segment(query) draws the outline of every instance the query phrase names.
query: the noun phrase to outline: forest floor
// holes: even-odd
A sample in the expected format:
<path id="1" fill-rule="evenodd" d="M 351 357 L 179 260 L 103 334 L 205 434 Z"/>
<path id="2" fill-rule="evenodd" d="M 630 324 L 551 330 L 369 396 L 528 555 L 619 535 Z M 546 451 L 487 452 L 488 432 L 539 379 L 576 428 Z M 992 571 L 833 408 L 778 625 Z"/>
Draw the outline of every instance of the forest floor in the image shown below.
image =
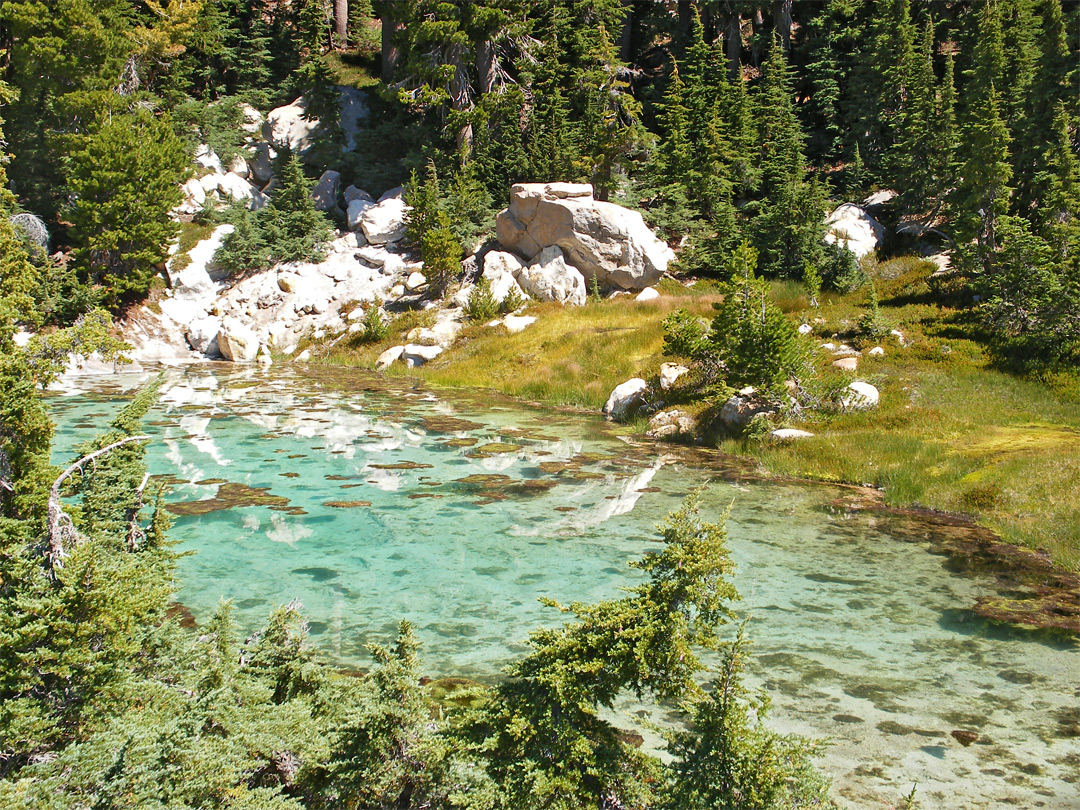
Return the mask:
<path id="1" fill-rule="evenodd" d="M 877 487 L 889 506 L 922 508 L 970 515 L 1009 542 L 1046 552 L 1057 567 L 1080 571 L 1080 378 L 1072 374 L 1038 380 L 1019 377 L 994 366 L 969 308 L 931 274 L 935 267 L 929 262 L 908 258 L 880 263 L 874 270 L 883 315 L 903 334 L 903 343 L 893 335 L 876 342 L 859 338 L 856 325 L 868 299 L 865 292 L 823 295 L 819 307 L 812 310 L 802 284 L 775 282 L 774 298 L 795 322 L 814 322 L 814 344 L 843 342 L 863 350 L 856 375 L 832 368 L 832 354 L 819 352 L 820 375 L 864 380 L 878 387 L 882 398 L 876 409 L 843 413 L 810 413 L 788 424 L 816 434 L 796 443 L 723 438 L 717 445 L 721 451 L 754 457 L 769 474 Z M 480 325 L 467 326 L 453 346 L 424 367 L 408 370 L 396 363 L 388 373 L 417 375 L 434 385 L 491 389 L 533 402 L 599 411 L 613 388 L 631 377 L 654 379 L 664 358 L 662 318 L 680 307 L 707 318 L 719 297 L 712 281 L 700 280 L 690 288 L 666 279 L 660 286 L 662 299 L 639 303 L 628 297 L 590 302 L 580 309 L 536 304 L 527 311 L 539 320 L 518 334 Z M 317 362 L 372 367 L 382 350 L 401 343 L 408 331 L 433 319 L 432 313 L 412 312 L 396 319 L 386 340 L 375 344 L 351 343 L 314 351 Z M 666 404 L 701 413 L 704 403 L 680 402 L 676 394 Z M 639 419 L 627 428 L 644 433 L 648 422 Z M 886 349 L 883 357 L 865 355 L 876 344 Z"/>

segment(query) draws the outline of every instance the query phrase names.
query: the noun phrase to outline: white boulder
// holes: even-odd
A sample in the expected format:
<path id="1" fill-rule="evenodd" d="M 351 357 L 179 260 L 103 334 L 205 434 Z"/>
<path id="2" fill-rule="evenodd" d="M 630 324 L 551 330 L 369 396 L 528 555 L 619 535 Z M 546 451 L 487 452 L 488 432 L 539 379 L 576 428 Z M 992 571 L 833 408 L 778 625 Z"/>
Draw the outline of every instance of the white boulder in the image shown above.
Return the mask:
<path id="1" fill-rule="evenodd" d="M 410 291 L 415 291 L 424 286 L 427 282 L 427 280 L 423 274 L 419 272 L 412 272 L 405 281 L 405 288 Z"/>
<path id="2" fill-rule="evenodd" d="M 876 346 L 869 350 L 867 354 L 870 356 L 885 356 L 885 351 L 881 346 Z"/>
<path id="3" fill-rule="evenodd" d="M 799 326 L 797 330 L 800 335 L 809 335 L 813 331 L 813 327 L 809 324 L 805 323 Z"/>
<path id="4" fill-rule="evenodd" d="M 777 440 L 783 441 L 808 438 L 812 438 L 814 434 L 810 432 L 802 430 L 790 428 L 783 428 L 772 431 L 771 436 Z"/>
<path id="5" fill-rule="evenodd" d="M 235 362 L 250 362 L 256 359 L 260 346 L 259 338 L 249 326 L 235 317 L 230 316 L 223 319 L 218 336 L 218 349 L 225 359 Z"/>
<path id="6" fill-rule="evenodd" d="M 308 114 L 310 103 L 306 97 L 301 96 L 288 105 L 277 108 L 269 112 L 262 127 L 262 137 L 276 149 L 290 148 L 302 157 L 317 142 L 321 125 L 319 119 Z M 344 138 L 344 150 L 349 151 L 355 148 L 360 123 L 368 116 L 368 107 L 363 93 L 353 88 L 341 87 L 339 91 L 340 116 L 339 121 Z"/>
<path id="7" fill-rule="evenodd" d="M 229 172 L 236 174 L 245 179 L 248 179 L 250 175 L 250 168 L 248 162 L 240 155 L 238 154 L 233 156 L 228 167 Z"/>
<path id="8" fill-rule="evenodd" d="M 391 197 L 364 211 L 360 219 L 360 228 L 368 242 L 373 245 L 380 245 L 399 241 L 404 237 L 406 229 L 405 217 L 409 208 L 400 197 Z M 350 211 L 353 205 L 359 204 L 354 202 L 350 206 Z"/>
<path id="9" fill-rule="evenodd" d="M 689 368 L 683 365 L 675 363 L 663 363 L 660 367 L 659 379 L 661 389 L 665 391 L 669 390 L 679 378 L 689 372 Z"/>
<path id="10" fill-rule="evenodd" d="M 646 381 L 640 378 L 633 378 L 617 386 L 611 393 L 603 409 L 603 413 L 614 419 L 619 420 L 633 414 L 644 402 L 644 396 L 648 386 Z"/>
<path id="11" fill-rule="evenodd" d="M 382 371 L 400 359 L 405 349 L 405 346 L 396 346 L 386 350 L 380 354 L 376 362 L 376 369 Z"/>
<path id="12" fill-rule="evenodd" d="M 347 227 L 355 231 L 360 229 L 364 215 L 367 211 L 376 205 L 373 201 L 357 198 L 347 202 Z"/>
<path id="13" fill-rule="evenodd" d="M 511 314 L 502 319 L 502 325 L 512 334 L 519 333 L 531 325 L 536 322 L 537 318 L 533 316 L 517 316 Z"/>
<path id="14" fill-rule="evenodd" d="M 826 242 L 841 245 L 854 253 L 859 258 L 872 253 L 880 246 L 885 236 L 885 228 L 862 207 L 849 203 L 845 203 L 836 208 L 829 216 L 826 221 L 827 232 L 824 238 Z"/>
<path id="15" fill-rule="evenodd" d="M 223 166 L 216 152 L 206 144 L 202 144 L 197 147 L 194 156 L 194 162 L 199 166 L 210 171 L 215 174 L 224 174 Z"/>
<path id="16" fill-rule="evenodd" d="M 853 372 L 857 370 L 858 362 L 858 358 L 854 356 L 847 356 L 833 361 L 832 365 L 840 370 Z"/>
<path id="17" fill-rule="evenodd" d="M 240 105 L 242 120 L 240 126 L 241 130 L 249 134 L 254 135 L 260 133 L 264 120 L 265 120 L 261 112 L 249 104 L 245 103 Z"/>
<path id="18" fill-rule="evenodd" d="M 564 251 L 567 262 L 589 278 L 596 277 L 599 283 L 626 289 L 642 289 L 658 282 L 675 255 L 645 224 L 641 214 L 611 203 L 593 199 L 591 185 L 563 183 L 514 185 L 511 189 L 509 206 L 497 216 L 497 238 L 503 246 L 531 260 L 549 246 L 559 246 Z"/>
<path id="19" fill-rule="evenodd" d="M 653 287 L 646 287 L 636 296 L 636 300 L 640 302 L 645 302 L 657 300 L 661 297 L 659 292 Z"/>
<path id="20" fill-rule="evenodd" d="M 433 359 L 443 352 L 443 347 L 436 345 L 429 345 L 429 346 L 413 344 L 409 344 L 404 346 L 401 354 L 401 358 L 409 368 L 421 366 Z"/>
<path id="21" fill-rule="evenodd" d="M 580 306 L 585 304 L 587 296 L 584 276 L 575 268 L 567 264 L 562 249 L 552 244 L 539 253 L 531 264 L 519 271 L 517 281 L 525 292 L 540 301 L 556 301 L 561 303 Z"/>
<path id="22" fill-rule="evenodd" d="M 842 403 L 845 410 L 874 408 L 879 403 L 879 393 L 877 388 L 867 382 L 857 381 L 849 384 L 847 388 L 848 392 L 843 398 Z"/>

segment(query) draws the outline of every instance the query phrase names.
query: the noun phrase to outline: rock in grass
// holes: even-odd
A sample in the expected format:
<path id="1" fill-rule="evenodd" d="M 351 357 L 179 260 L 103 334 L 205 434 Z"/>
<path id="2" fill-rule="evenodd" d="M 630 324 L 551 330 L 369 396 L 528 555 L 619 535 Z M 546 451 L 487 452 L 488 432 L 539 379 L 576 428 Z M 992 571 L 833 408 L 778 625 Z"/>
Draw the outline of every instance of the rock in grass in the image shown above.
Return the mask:
<path id="1" fill-rule="evenodd" d="M 502 323 L 510 333 L 519 333 L 535 322 L 538 318 L 531 316 L 522 316 L 508 315 L 503 319 Z"/>
<path id="2" fill-rule="evenodd" d="M 876 346 L 867 352 L 869 356 L 882 356 L 885 354 L 885 350 L 881 346 Z"/>
<path id="3" fill-rule="evenodd" d="M 848 384 L 848 394 L 843 398 L 842 403 L 845 410 L 873 408 L 877 406 L 879 401 L 879 393 L 877 388 L 867 382 L 858 381 Z"/>
<path id="4" fill-rule="evenodd" d="M 783 441 L 807 438 L 811 438 L 815 435 L 810 432 L 798 429 L 788 428 L 783 428 L 772 431 L 771 435 L 774 439 Z"/>
<path id="5" fill-rule="evenodd" d="M 443 352 L 442 346 L 425 346 L 414 344 L 408 344 L 403 349 L 401 356 L 407 367 L 412 368 L 421 366 L 433 359 Z"/>
<path id="6" fill-rule="evenodd" d="M 695 420 L 689 413 L 675 409 L 659 412 L 650 420 L 647 432 L 648 436 L 659 439 L 667 439 L 672 440 L 692 437 L 695 429 Z"/>
<path id="7" fill-rule="evenodd" d="M 755 416 L 759 414 L 771 415 L 775 414 L 775 409 L 764 403 L 753 399 L 749 396 L 734 396 L 725 402 L 721 409 L 719 420 L 725 429 L 733 433 L 739 433 L 749 422 Z"/>
<path id="8" fill-rule="evenodd" d="M 384 370 L 400 359 L 405 347 L 400 345 L 388 349 L 381 353 L 376 362 L 376 370 Z"/>
<path id="9" fill-rule="evenodd" d="M 633 378 L 617 386 L 612 392 L 603 408 L 603 413 L 616 420 L 622 420 L 634 414 L 645 402 L 644 396 L 648 386 L 646 381 L 640 378 Z"/>
<path id="10" fill-rule="evenodd" d="M 647 287 L 636 296 L 636 300 L 640 302 L 646 302 L 656 300 L 660 298 L 660 293 L 653 287 Z"/>
<path id="11" fill-rule="evenodd" d="M 660 378 L 660 386 L 663 391 L 668 391 L 680 377 L 689 372 L 689 368 L 683 365 L 675 363 L 663 363 L 660 367 L 659 380 Z"/>
<path id="12" fill-rule="evenodd" d="M 804 323 L 799 326 L 797 331 L 801 335 L 808 335 L 813 331 L 813 327 L 809 324 Z"/>
<path id="13" fill-rule="evenodd" d="M 858 358 L 854 356 L 849 356 L 833 361 L 832 365 L 837 368 L 846 371 L 856 372 L 858 362 Z"/>

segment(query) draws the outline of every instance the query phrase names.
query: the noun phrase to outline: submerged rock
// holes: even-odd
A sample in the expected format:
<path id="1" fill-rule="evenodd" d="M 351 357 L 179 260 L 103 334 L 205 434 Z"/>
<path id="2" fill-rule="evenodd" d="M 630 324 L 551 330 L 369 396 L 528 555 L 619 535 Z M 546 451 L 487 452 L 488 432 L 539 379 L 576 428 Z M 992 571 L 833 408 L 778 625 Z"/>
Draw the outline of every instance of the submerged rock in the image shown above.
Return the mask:
<path id="1" fill-rule="evenodd" d="M 659 412 L 650 420 L 647 432 L 648 436 L 659 439 L 667 439 L 671 440 L 692 438 L 695 430 L 696 421 L 689 413 L 675 409 Z"/>

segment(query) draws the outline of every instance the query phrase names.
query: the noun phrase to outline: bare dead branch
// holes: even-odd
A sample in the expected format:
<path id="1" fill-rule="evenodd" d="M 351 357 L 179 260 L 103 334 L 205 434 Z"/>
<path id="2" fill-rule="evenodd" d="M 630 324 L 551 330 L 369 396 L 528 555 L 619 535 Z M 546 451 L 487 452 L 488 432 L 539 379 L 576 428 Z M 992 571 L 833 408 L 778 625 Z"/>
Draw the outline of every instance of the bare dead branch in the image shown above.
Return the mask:
<path id="1" fill-rule="evenodd" d="M 64 552 L 65 541 L 70 544 L 78 541 L 79 536 L 70 517 L 62 509 L 60 491 L 63 483 L 85 464 L 93 461 L 122 445 L 137 441 L 150 441 L 150 436 L 141 435 L 128 437 L 122 439 L 79 459 L 68 467 L 56 480 L 52 486 L 47 507 L 47 517 L 49 536 L 49 549 L 48 556 L 52 570 L 61 568 Z"/>

